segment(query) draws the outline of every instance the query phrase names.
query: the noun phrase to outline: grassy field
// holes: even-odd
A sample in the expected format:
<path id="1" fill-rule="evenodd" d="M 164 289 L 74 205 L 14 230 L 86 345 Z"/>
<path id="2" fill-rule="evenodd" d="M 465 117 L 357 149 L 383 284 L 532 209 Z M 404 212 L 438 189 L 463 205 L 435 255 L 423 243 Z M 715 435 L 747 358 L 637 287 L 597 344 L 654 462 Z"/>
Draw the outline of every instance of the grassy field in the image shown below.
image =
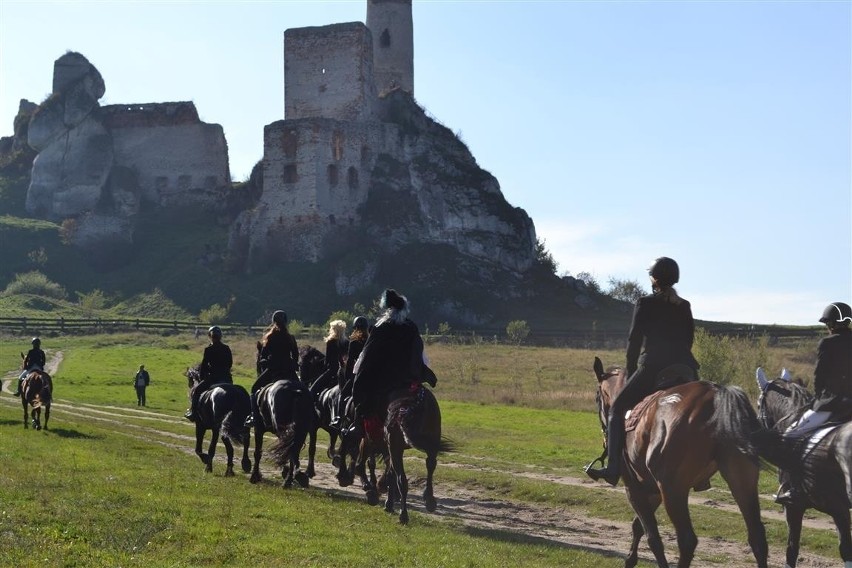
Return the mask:
<path id="1" fill-rule="evenodd" d="M 199 361 L 205 341 L 191 337 L 127 334 L 44 339 L 49 358 L 61 350 L 63 358 L 55 379 L 58 402 L 111 406 L 112 421 L 93 420 L 56 407 L 49 432 L 23 432 L 17 399 L 0 394 L 0 566 L 189 566 L 306 564 L 312 566 L 514 566 L 534 563 L 540 566 L 620 566 L 624 561 L 575 547 L 563 546 L 502 531 L 478 531 L 441 517 L 415 514 L 410 527 L 400 527 L 379 508 L 371 508 L 329 490 L 284 491 L 270 477 L 257 488 L 243 479 L 204 474 L 198 458 L 184 451 L 192 426 L 179 418 L 188 403 L 183 369 Z M 580 467 L 601 451 L 600 431 L 594 408 L 593 356 L 598 355 L 608 363 L 620 363 L 623 353 L 449 342 L 428 344 L 427 351 L 439 379 L 436 395 L 441 402 L 445 434 L 456 442 L 458 452 L 442 457 L 435 484 L 439 500 L 443 483 L 509 501 L 567 508 L 576 514 L 626 523 L 632 518 L 624 493 L 557 481 L 583 477 Z M 742 522 L 736 513 L 695 506 L 691 511 L 701 539 L 743 541 Z M 808 376 L 808 345 L 750 350 L 742 365 L 761 352 L 769 369 L 791 368 L 796 376 Z M 158 434 L 140 437 L 154 419 L 121 411 L 136 408 L 132 377 L 141 362 L 151 373 L 148 411 L 175 419 L 156 419 Z M 249 387 L 254 373 L 254 337 L 229 338 L 236 359 L 235 382 Z M 836 537 L 831 531 L 806 529 L 802 550 L 836 559 Z M 0 343 L 0 370 L 12 370 L 18 363 L 27 338 L 5 338 Z M 781 521 L 766 521 L 772 549 L 782 548 L 787 532 Z M 761 494 L 773 492 L 776 478 L 767 471 L 761 478 Z M 745 368 L 735 371 L 737 381 L 748 387 L 754 372 Z M 422 460 L 412 460 L 409 474 L 414 478 L 423 474 Z M 712 498 L 731 501 L 721 488 Z M 714 478 L 714 487 L 724 488 L 724 482 Z"/>

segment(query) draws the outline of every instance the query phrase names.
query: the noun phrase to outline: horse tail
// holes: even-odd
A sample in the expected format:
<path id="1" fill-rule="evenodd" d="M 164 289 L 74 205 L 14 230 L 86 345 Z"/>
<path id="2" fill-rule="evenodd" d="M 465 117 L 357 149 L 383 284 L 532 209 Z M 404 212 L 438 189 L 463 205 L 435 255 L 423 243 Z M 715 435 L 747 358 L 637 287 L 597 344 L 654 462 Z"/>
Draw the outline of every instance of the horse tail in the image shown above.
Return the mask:
<path id="1" fill-rule="evenodd" d="M 270 446 L 269 453 L 270 457 L 277 466 L 282 468 L 289 464 L 294 452 L 298 453 L 308 433 L 314 422 L 314 412 L 313 396 L 305 387 L 289 390 L 289 408 L 286 414 L 289 418 L 289 422 L 277 428 L 277 440 Z"/>
<path id="2" fill-rule="evenodd" d="M 760 427 L 757 416 L 746 393 L 740 387 L 714 384 L 714 412 L 709 422 L 714 427 L 716 438 L 736 445 L 739 451 L 757 461 L 758 457 L 758 452 L 753 442 L 753 435 Z"/>
<path id="3" fill-rule="evenodd" d="M 250 412 L 250 402 L 246 400 L 246 405 L 240 404 L 228 412 L 223 420 L 221 427 L 221 436 L 225 437 L 238 446 L 243 446 L 249 442 L 249 431 L 245 425 L 245 421 Z"/>
<path id="4" fill-rule="evenodd" d="M 277 432 L 277 440 L 270 446 L 268 454 L 273 462 L 280 468 L 282 468 L 290 463 L 291 454 L 296 438 L 297 430 L 295 421 L 287 424 Z"/>

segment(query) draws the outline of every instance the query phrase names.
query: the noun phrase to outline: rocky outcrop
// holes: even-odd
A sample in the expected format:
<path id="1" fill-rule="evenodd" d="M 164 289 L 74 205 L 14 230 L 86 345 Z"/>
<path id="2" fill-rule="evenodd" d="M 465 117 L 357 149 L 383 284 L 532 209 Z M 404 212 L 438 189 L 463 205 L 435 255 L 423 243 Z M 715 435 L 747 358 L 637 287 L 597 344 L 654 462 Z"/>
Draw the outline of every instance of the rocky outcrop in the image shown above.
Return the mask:
<path id="1" fill-rule="evenodd" d="M 27 144 L 38 152 L 32 166 L 31 180 L 26 199 L 28 213 L 54 220 L 77 218 L 78 230 L 74 232 L 74 243 L 87 248 L 94 247 L 100 242 L 111 241 L 111 246 L 132 244 L 136 216 L 143 200 L 162 206 L 186 205 L 219 208 L 230 182 L 227 147 L 221 126 L 201 122 L 193 103 L 186 102 L 100 106 L 98 100 L 105 94 L 105 83 L 97 69 L 80 53 L 68 52 L 54 63 L 53 94 L 33 111 L 26 130 Z"/>

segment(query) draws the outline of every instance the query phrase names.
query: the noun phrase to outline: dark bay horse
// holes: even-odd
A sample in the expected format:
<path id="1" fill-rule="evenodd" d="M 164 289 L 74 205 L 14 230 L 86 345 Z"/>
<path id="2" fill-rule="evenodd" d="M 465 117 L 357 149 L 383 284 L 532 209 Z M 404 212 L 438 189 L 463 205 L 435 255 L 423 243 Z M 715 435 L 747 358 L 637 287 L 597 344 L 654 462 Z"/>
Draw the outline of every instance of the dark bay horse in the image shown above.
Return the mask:
<path id="1" fill-rule="evenodd" d="M 768 381 L 762 368 L 757 369 L 757 382 L 761 392 L 758 402 L 758 415 L 761 423 L 767 430 L 756 436 L 756 444 L 762 457 L 779 467 L 791 473 L 791 480 L 797 483 L 800 498 L 793 504 L 784 507 L 788 531 L 786 563 L 789 568 L 795 568 L 798 557 L 803 515 L 808 508 L 814 508 L 832 517 L 840 540 L 839 552 L 846 566 L 852 568 L 852 535 L 850 531 L 850 508 L 852 504 L 852 422 L 826 424 L 815 432 L 814 439 L 819 438 L 813 446 L 805 439 L 784 439 L 781 435 L 810 405 L 814 397 L 802 384 L 782 378 Z"/>
<path id="2" fill-rule="evenodd" d="M 746 523 L 749 544 L 760 568 L 767 567 L 768 548 L 764 526 L 761 520 L 758 490 L 759 462 L 756 451 L 749 445 L 749 437 L 758 426 L 756 414 L 744 392 L 736 387 L 726 387 L 703 381 L 694 381 L 656 392 L 636 407 L 634 414 L 649 399 L 635 426 L 627 432 L 621 471 L 628 498 L 636 515 L 632 524 L 632 543 L 624 567 L 631 568 L 638 564 L 638 543 L 644 533 L 659 567 L 668 567 L 655 514 L 658 507 L 663 504 L 676 532 L 679 553 L 678 568 L 690 567 L 698 541 L 687 509 L 690 488 L 703 484 L 718 470 L 726 481 Z M 600 420 L 605 431 L 610 404 L 626 382 L 625 369 L 611 366 L 605 373 L 600 359 L 595 357 L 594 368 L 598 383 L 597 400 Z"/>
<path id="3" fill-rule="evenodd" d="M 262 387 L 256 392 L 258 415 L 254 428 L 255 447 L 254 454 L 254 464 L 250 481 L 256 483 L 263 479 L 258 466 L 262 455 L 263 437 L 264 432 L 272 432 L 278 439 L 270 448 L 269 452 L 275 464 L 281 468 L 285 488 L 291 487 L 294 480 L 304 489 L 309 485 L 309 479 L 305 472 L 299 470 L 299 454 L 309 433 L 314 427 L 315 416 L 312 395 L 302 381 L 284 379 Z"/>
<path id="4" fill-rule="evenodd" d="M 339 433 L 337 429 L 330 426 L 333 416 L 336 411 L 340 390 L 338 384 L 320 392 L 318 396 L 314 401 L 315 409 L 315 418 L 313 427 L 309 433 L 308 464 L 306 471 L 308 477 L 313 478 L 315 474 L 315 468 L 314 464 L 316 447 L 317 433 L 320 428 L 324 429 L 329 435 L 329 444 L 326 453 L 329 459 L 340 460 L 336 457 L 335 448 Z M 325 368 L 325 356 L 319 351 L 313 347 L 306 345 L 299 348 L 299 359 L 300 379 L 308 387 L 320 376 Z"/>
<path id="5" fill-rule="evenodd" d="M 432 392 L 421 384 L 413 384 L 409 389 L 392 393 L 384 425 L 385 440 L 389 459 L 385 475 L 387 479 L 388 495 L 385 507 L 386 512 L 393 512 L 396 500 L 400 505 L 399 522 L 406 525 L 409 519 L 407 505 L 408 481 L 404 469 L 403 454 L 406 449 L 415 448 L 426 454 L 427 479 L 423 495 L 426 510 L 433 513 L 438 505 L 433 493 L 433 475 L 437 465 L 437 457 L 439 453 L 453 451 L 453 444 L 441 435 L 441 416 L 439 406 Z"/>
<path id="6" fill-rule="evenodd" d="M 247 473 L 251 470 L 251 462 L 248 455 L 250 442 L 248 429 L 243 424 L 250 411 L 250 400 L 247 391 L 241 386 L 228 383 L 220 383 L 212 386 L 200 396 L 197 411 L 199 417 L 195 424 L 196 434 L 195 453 L 206 466 L 205 472 L 212 472 L 213 461 L 216 446 L 220 433 L 227 457 L 226 477 L 234 476 L 234 443 L 243 448 L 242 470 Z M 197 366 L 187 370 L 186 374 L 190 391 L 202 380 Z M 211 438 L 207 454 L 202 451 L 203 438 L 207 430 L 211 430 Z"/>
<path id="7" fill-rule="evenodd" d="M 29 413 L 33 428 L 37 430 L 47 429 L 49 420 L 53 386 L 51 377 L 48 373 L 38 370 L 32 370 L 24 378 L 21 385 L 21 399 L 23 410 L 23 421 L 25 429 L 29 429 L 28 416 L 28 407 L 32 407 Z M 45 414 L 43 427 L 41 423 L 41 411 L 44 407 Z"/>

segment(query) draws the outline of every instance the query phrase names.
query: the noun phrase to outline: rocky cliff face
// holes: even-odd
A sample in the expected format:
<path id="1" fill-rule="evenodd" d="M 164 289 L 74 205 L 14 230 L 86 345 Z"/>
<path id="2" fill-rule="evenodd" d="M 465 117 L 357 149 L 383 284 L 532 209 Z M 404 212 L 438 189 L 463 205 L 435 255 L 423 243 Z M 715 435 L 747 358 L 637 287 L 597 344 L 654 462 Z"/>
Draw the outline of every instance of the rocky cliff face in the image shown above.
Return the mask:
<path id="1" fill-rule="evenodd" d="M 108 241 L 113 251 L 116 243 L 130 245 L 133 241 L 134 218 L 144 200 L 160 205 L 187 204 L 216 207 L 230 182 L 228 165 L 227 146 L 221 126 L 201 123 L 192 102 L 100 107 L 98 100 L 105 94 L 105 83 L 97 69 L 80 53 L 68 52 L 55 61 L 52 95 L 32 113 L 27 130 L 27 144 L 36 151 L 25 207 L 30 214 L 56 221 L 73 218 L 75 230 L 69 237 L 79 246 L 91 248 Z"/>
<path id="2" fill-rule="evenodd" d="M 535 230 L 529 215 L 507 203 L 494 176 L 479 167 L 469 150 L 451 131 L 428 117 L 407 92 L 396 90 L 378 100 L 378 110 L 370 122 L 304 118 L 279 121 L 266 127 L 262 195 L 257 207 L 243 212 L 231 227 L 230 252 L 237 268 L 249 272 L 268 269 L 281 261 L 327 262 L 336 265 L 336 292 L 343 296 L 355 295 L 386 274 L 407 255 L 416 255 L 421 262 L 415 266 L 432 276 L 412 278 L 411 285 L 437 284 L 444 276 L 464 288 L 466 282 L 481 290 L 483 282 L 501 283 L 488 292 L 497 298 L 521 295 L 521 278 L 534 262 Z"/>

